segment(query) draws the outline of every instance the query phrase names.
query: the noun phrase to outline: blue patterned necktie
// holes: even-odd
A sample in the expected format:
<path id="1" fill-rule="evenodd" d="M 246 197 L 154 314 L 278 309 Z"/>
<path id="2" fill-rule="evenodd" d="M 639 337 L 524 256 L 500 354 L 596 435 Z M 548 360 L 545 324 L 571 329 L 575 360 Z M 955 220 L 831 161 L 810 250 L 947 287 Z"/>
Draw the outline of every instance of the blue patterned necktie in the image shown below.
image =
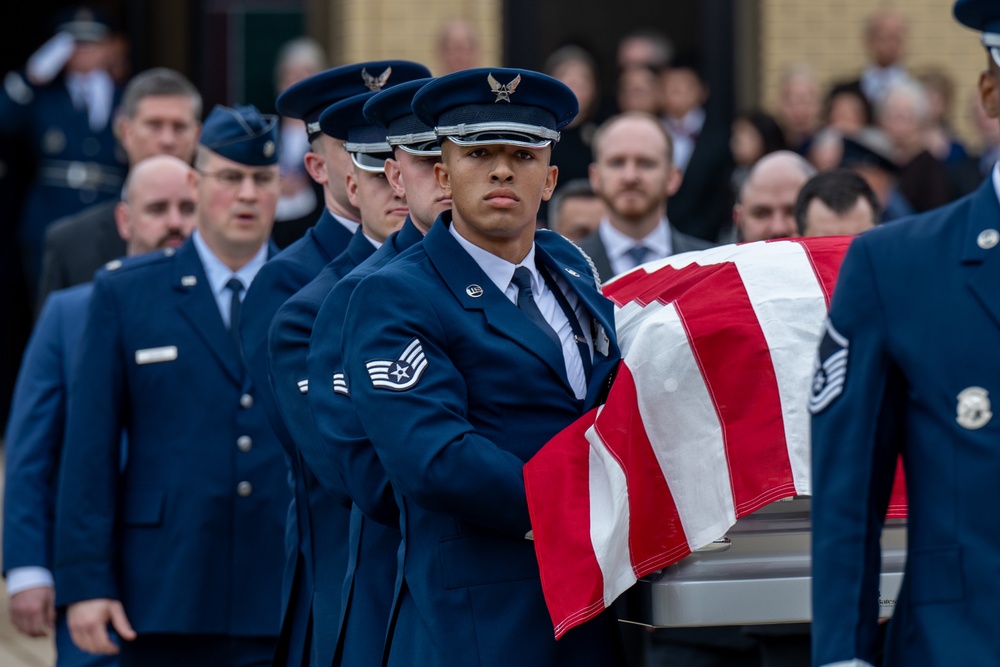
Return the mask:
<path id="1" fill-rule="evenodd" d="M 636 267 L 644 263 L 651 251 L 646 247 L 639 244 L 628 249 L 626 253 L 634 262 L 633 267 Z"/>
<path id="2" fill-rule="evenodd" d="M 529 268 L 521 266 L 515 269 L 511 283 L 518 287 L 517 298 L 517 307 L 552 340 L 561 351 L 562 343 L 558 335 L 542 314 L 534 298 L 531 288 L 531 274 Z"/>
<path id="3" fill-rule="evenodd" d="M 238 278 L 234 277 L 227 282 L 226 286 L 231 292 L 229 329 L 237 349 L 242 350 L 239 331 L 241 311 L 241 301 L 240 296 L 244 289 L 242 282 Z"/>

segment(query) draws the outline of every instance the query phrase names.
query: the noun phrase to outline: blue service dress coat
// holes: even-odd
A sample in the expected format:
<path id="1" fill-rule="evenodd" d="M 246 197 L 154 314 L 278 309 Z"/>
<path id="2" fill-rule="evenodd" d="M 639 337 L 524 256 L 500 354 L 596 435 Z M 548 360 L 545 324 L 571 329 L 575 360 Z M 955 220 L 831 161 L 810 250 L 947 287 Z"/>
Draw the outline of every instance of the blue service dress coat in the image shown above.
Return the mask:
<path id="1" fill-rule="evenodd" d="M 112 119 L 100 130 L 96 132 L 90 128 L 87 110 L 75 108 L 63 75 L 44 85 L 32 85 L 22 73 L 12 72 L 6 75 L 0 94 L 0 133 L 9 141 L 24 141 L 36 164 L 35 175 L 23 206 L 20 224 L 20 243 L 31 252 L 24 260 L 35 285 L 40 274 L 45 231 L 50 224 L 61 218 L 78 212 L 98 202 L 119 197 L 127 166 L 126 157 L 115 139 Z M 121 90 L 116 87 L 111 108 L 116 108 L 120 102 Z"/>
<path id="2" fill-rule="evenodd" d="M 1000 393 L 1000 246 L 1000 206 L 993 179 L 987 179 L 976 192 L 946 207 L 878 227 L 857 238 L 848 249 L 831 305 L 830 322 L 821 347 L 811 403 L 813 475 L 813 665 L 874 663 L 878 606 L 879 538 L 892 485 L 897 454 L 902 453 L 908 490 L 908 551 L 903 584 L 888 628 L 883 665 L 889 666 L 995 665 L 1000 651 L 1000 574 L 996 565 L 1000 559 L 1000 513 L 996 512 L 994 491 L 1000 475 L 1000 421 L 990 407 Z"/>
<path id="3" fill-rule="evenodd" d="M 341 614 L 340 593 L 348 559 L 348 537 L 350 529 L 350 500 L 341 487 L 321 485 L 317 479 L 323 472 L 317 473 L 301 455 L 302 442 L 315 437 L 312 420 L 298 381 L 304 378 L 304 352 L 296 342 L 279 342 L 275 349 L 274 330 L 288 332 L 294 341 L 299 340 L 301 327 L 311 327 L 312 317 L 298 318 L 303 295 L 327 275 L 342 276 L 375 249 L 358 229 L 342 252 L 322 269 L 319 274 L 280 306 L 271 321 L 265 353 L 269 392 L 288 439 L 283 439 L 289 449 L 288 455 L 298 480 L 295 505 L 308 511 L 308 519 L 299 508 L 301 537 L 305 521 L 309 522 L 308 544 L 304 545 L 300 536 L 300 549 L 309 548 L 307 566 L 311 584 L 310 598 L 311 638 L 308 650 L 309 665 L 330 665 L 337 651 Z M 308 345 L 308 333 L 304 333 L 303 345 Z M 295 650 L 291 645 L 289 655 Z"/>
<path id="4" fill-rule="evenodd" d="M 3 536 L 3 569 L 5 576 L 10 570 L 23 567 L 40 567 L 52 571 L 53 563 L 57 478 L 65 432 L 66 397 L 71 365 L 82 331 L 93 286 L 88 283 L 53 293 L 41 313 L 24 354 L 14 394 L 5 437 L 5 470 Z M 118 663 L 117 656 L 102 656 L 87 654 L 76 647 L 71 640 L 63 611 L 58 609 L 56 629 L 57 667 L 81 667 L 112 666 Z"/>
<path id="5" fill-rule="evenodd" d="M 324 208 L 319 220 L 305 235 L 267 262 L 254 279 L 244 300 L 240 330 L 246 364 L 261 403 L 286 453 L 293 499 L 288 508 L 285 539 L 286 555 L 282 589 L 281 622 L 278 645 L 275 655 L 275 667 L 310 665 L 329 665 L 333 655 L 332 642 L 326 633 L 311 631 L 312 624 L 319 620 L 314 609 L 315 569 L 314 553 L 326 553 L 330 547 L 316 548 L 314 536 L 323 537 L 327 534 L 313 528 L 330 522 L 330 515 L 339 516 L 341 501 L 321 489 L 310 472 L 302 466 L 291 435 L 279 411 L 272 391 L 268 372 L 267 335 L 274 315 L 285 301 L 315 277 L 325 265 L 342 253 L 352 238 L 351 233 Z M 332 546 L 334 552 L 344 548 L 335 542 Z"/>
<path id="6" fill-rule="evenodd" d="M 343 318 L 351 294 L 359 281 L 423 239 L 421 233 L 408 218 L 399 232 L 390 236 L 378 251 L 337 282 L 324 298 L 312 304 L 314 322 L 307 355 L 308 401 L 318 438 L 303 444 L 312 444 L 313 450 L 303 453 L 308 460 L 327 460 L 353 503 L 347 574 L 344 581 L 341 664 L 345 667 L 381 664 L 397 570 L 397 553 L 400 547 L 399 512 L 384 470 L 368 440 L 346 395 L 335 390 L 335 377 L 342 377 L 341 347 Z"/>
<path id="7" fill-rule="evenodd" d="M 119 599 L 137 633 L 204 633 L 235 636 L 275 637 L 278 629 L 285 515 L 290 500 L 283 454 L 244 368 L 238 347 L 223 322 L 194 243 L 190 240 L 175 252 L 169 250 L 127 260 L 116 270 L 99 272 L 70 384 L 66 443 L 61 467 L 57 514 L 55 570 L 57 605 L 101 597 Z M 128 441 L 126 464 L 120 465 L 120 434 L 124 427 Z"/>
<path id="8" fill-rule="evenodd" d="M 620 647 L 614 622 L 607 613 L 569 633 L 557 643 L 544 602 L 533 544 L 526 538 L 530 525 L 521 467 L 552 436 L 595 405 L 620 357 L 613 330 L 613 305 L 601 295 L 587 259 L 578 248 L 557 234 L 542 230 L 536 234 L 536 257 L 548 270 L 565 281 L 589 313 L 597 347 L 585 400 L 576 400 L 566 378 L 563 354 L 495 285 L 449 233 L 450 212 L 444 212 L 420 245 L 361 281 L 351 297 L 344 328 L 345 381 L 360 420 L 388 474 L 401 512 L 402 576 L 396 591 L 388 651 L 388 665 L 457 665 L 487 667 L 620 664 Z"/>

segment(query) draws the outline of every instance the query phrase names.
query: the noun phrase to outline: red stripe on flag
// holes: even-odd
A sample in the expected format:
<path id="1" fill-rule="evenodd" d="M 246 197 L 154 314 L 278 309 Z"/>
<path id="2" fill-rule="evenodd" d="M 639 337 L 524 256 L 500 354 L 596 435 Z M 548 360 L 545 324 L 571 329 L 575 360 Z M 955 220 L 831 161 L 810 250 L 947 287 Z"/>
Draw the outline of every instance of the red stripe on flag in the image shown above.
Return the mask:
<path id="1" fill-rule="evenodd" d="M 777 382 L 769 349 L 739 272 L 733 263 L 725 263 L 712 268 L 711 289 L 680 294 L 675 303 L 722 426 L 737 516 L 742 516 L 778 499 L 795 494 L 793 476 L 785 439 L 785 430 Z M 684 271 L 696 273 L 701 269 L 689 267 Z"/>
<path id="2" fill-rule="evenodd" d="M 603 575 L 593 550 L 590 525 L 589 450 L 585 433 L 594 424 L 596 409 L 584 415 L 549 441 L 523 468 L 524 479 L 544 597 L 558 638 L 570 628 L 601 613 L 604 608 Z"/>
<path id="3" fill-rule="evenodd" d="M 798 239 L 791 239 L 800 245 L 805 251 L 819 280 L 820 285 L 824 293 L 827 308 L 829 308 L 832 295 L 844 255 L 854 237 L 824 237 L 824 243 L 820 244 Z"/>
<path id="4" fill-rule="evenodd" d="M 628 303 L 634 299 L 631 290 L 637 283 L 640 283 L 639 291 L 642 290 L 641 284 L 648 275 L 645 270 L 639 269 L 615 279 L 612 283 L 602 286 L 602 292 L 604 296 L 612 300 L 616 305 L 620 307 Z"/>
<path id="5" fill-rule="evenodd" d="M 628 489 L 629 517 L 629 545 L 633 570 L 638 578 L 678 560 L 690 552 L 687 538 L 672 496 L 644 427 L 638 406 L 635 382 L 630 369 L 623 362 L 607 401 L 596 422 L 597 433 L 624 470 Z"/>

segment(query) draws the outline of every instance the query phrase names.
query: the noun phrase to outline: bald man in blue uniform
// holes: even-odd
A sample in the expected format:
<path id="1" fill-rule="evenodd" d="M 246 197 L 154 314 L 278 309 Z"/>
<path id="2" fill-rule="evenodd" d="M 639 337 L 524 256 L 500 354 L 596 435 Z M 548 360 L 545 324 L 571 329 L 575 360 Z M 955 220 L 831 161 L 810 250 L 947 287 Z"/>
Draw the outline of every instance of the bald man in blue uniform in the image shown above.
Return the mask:
<path id="1" fill-rule="evenodd" d="M 999 515 L 994 511 L 996 482 L 1000 475 L 1000 423 L 991 407 L 1000 392 L 1000 361 L 994 351 L 1000 346 L 1000 175 L 997 166 L 976 192 L 945 207 L 878 227 L 856 238 L 844 259 L 821 346 L 811 402 L 813 474 L 813 665 L 857 667 L 875 665 L 878 646 L 880 539 L 898 455 L 902 455 L 908 491 L 908 544 L 904 578 L 887 631 L 883 664 L 889 667 L 984 666 L 997 664 L 1000 584 Z M 1000 3 L 982 0 L 958 0 L 953 14 L 965 26 L 981 31 L 989 62 L 979 81 L 980 98 L 989 117 L 1000 117 Z"/>
<path id="2" fill-rule="evenodd" d="M 106 636 L 109 622 L 122 638 L 121 665 L 209 667 L 270 665 L 279 624 L 284 525 L 289 499 L 283 454 L 242 364 L 237 332 L 244 293 L 273 249 L 268 242 L 279 191 L 275 116 L 264 116 L 252 107 L 216 107 L 205 121 L 197 156 L 198 230 L 181 248 L 130 259 L 98 274 L 69 389 L 67 437 L 61 467 L 57 515 L 55 572 L 57 605 L 66 605 L 73 642 L 92 654 L 117 652 Z M 127 436 L 127 456 L 121 466 L 121 431 Z"/>
<path id="3" fill-rule="evenodd" d="M 337 637 L 329 631 L 315 632 L 313 626 L 327 628 L 339 620 L 339 590 L 343 574 L 343 566 L 323 567 L 326 563 L 346 563 L 346 541 L 341 533 L 330 525 L 348 525 L 350 500 L 323 490 L 299 459 L 290 430 L 282 418 L 270 388 L 267 363 L 267 333 L 276 312 L 283 303 L 316 276 L 324 266 L 342 255 L 360 228 L 360 212 L 347 195 L 346 172 L 353 170 L 353 163 L 343 147 L 343 140 L 320 131 L 320 114 L 331 105 L 381 86 L 388 86 L 427 74 L 424 66 L 403 61 L 380 61 L 353 64 L 327 70 L 293 85 L 278 97 L 277 108 L 281 114 L 304 121 L 312 149 L 305 157 L 306 169 L 324 188 L 325 208 L 317 224 L 263 267 L 246 296 L 246 316 L 242 318 L 241 333 L 245 359 L 266 412 L 288 456 L 293 492 L 286 529 L 287 553 L 283 585 L 282 624 L 275 665 L 330 665 Z M 353 252 L 364 252 L 370 244 L 360 243 Z M 371 76 L 369 72 L 379 74 L 389 72 L 383 81 Z M 327 580 L 318 591 L 315 578 Z M 329 581 L 335 582 L 332 596 Z"/>
<path id="4" fill-rule="evenodd" d="M 386 471 L 399 507 L 403 541 L 386 658 L 388 665 L 621 665 L 621 648 L 614 620 L 606 613 L 556 641 L 542 595 L 521 468 L 546 441 L 598 402 L 619 359 L 611 303 L 602 296 L 593 267 L 577 247 L 550 231 L 535 232 L 538 207 L 556 186 L 557 169 L 549 164 L 552 143 L 578 113 L 573 92 L 554 79 L 531 71 L 498 68 L 463 71 L 436 79 L 417 92 L 412 107 L 418 118 L 438 133 L 443 162 L 435 168 L 439 184 L 452 198 L 452 212 L 442 214 L 421 243 L 362 280 L 354 291 L 346 314 L 343 345 L 344 386 Z"/>

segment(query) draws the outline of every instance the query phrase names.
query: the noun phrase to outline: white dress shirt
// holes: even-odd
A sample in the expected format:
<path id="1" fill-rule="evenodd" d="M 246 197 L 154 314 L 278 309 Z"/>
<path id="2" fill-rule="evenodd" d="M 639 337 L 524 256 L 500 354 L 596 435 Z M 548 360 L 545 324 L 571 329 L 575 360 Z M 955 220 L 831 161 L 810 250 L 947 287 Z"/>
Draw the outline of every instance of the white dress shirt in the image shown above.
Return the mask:
<path id="1" fill-rule="evenodd" d="M 235 277 L 244 285 L 239 297 L 242 302 L 254 278 L 267 260 L 268 244 L 264 243 L 254 257 L 236 272 L 227 267 L 209 248 L 196 230 L 193 234 L 193 240 L 226 328 L 229 328 L 231 299 L 232 292 L 227 286 L 230 279 Z"/>
<path id="2" fill-rule="evenodd" d="M 651 232 L 641 239 L 637 240 L 613 227 L 608 219 L 603 219 L 599 225 L 598 232 L 614 275 L 619 275 L 638 266 L 628 252 L 632 248 L 640 244 L 649 250 L 645 262 L 666 258 L 673 254 L 669 223 L 667 219 L 661 219 L 660 223 Z"/>

